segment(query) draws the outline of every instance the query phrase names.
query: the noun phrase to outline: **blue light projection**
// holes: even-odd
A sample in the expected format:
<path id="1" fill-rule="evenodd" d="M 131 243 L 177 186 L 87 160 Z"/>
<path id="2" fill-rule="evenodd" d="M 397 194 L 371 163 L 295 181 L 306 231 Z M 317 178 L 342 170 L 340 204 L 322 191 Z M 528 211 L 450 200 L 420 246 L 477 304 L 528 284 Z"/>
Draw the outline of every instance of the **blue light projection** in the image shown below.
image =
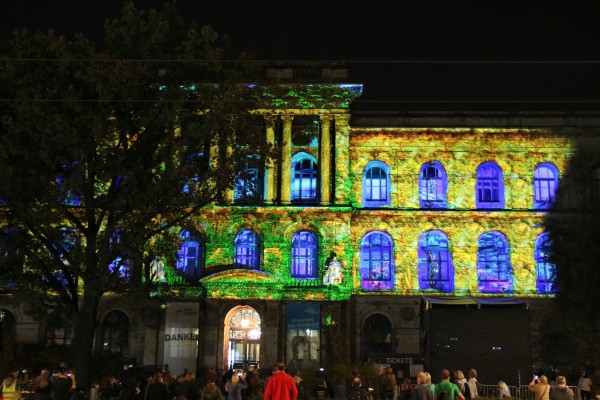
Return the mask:
<path id="1" fill-rule="evenodd" d="M 447 174 L 442 164 L 437 161 L 432 161 L 422 165 L 420 173 L 419 186 L 419 196 L 420 206 L 423 208 L 447 208 L 447 199 L 446 195 L 447 187 Z"/>
<path id="2" fill-rule="evenodd" d="M 534 254 L 536 266 L 536 292 L 542 294 L 552 294 L 557 292 L 557 288 L 555 283 L 556 279 L 556 265 L 550 261 L 552 254 L 553 246 L 548 232 L 544 232 L 537 237 L 535 243 L 535 249 Z"/>
<path id="3" fill-rule="evenodd" d="M 180 233 L 180 237 L 182 242 L 178 250 L 178 258 L 176 265 L 177 270 L 184 274 L 186 276 L 196 276 L 200 275 L 203 264 L 204 251 L 201 239 L 198 233 L 188 230 L 182 230 Z"/>
<path id="4" fill-rule="evenodd" d="M 292 240 L 291 277 L 298 279 L 312 279 L 318 277 L 318 244 L 317 237 L 311 232 L 303 229 L 295 234 Z"/>
<path id="5" fill-rule="evenodd" d="M 510 260 L 510 250 L 506 238 L 501 232 L 486 232 L 480 236 L 478 242 L 477 265 L 477 272 L 479 291 L 483 293 L 508 293 L 513 291 L 513 272 Z"/>
<path id="6" fill-rule="evenodd" d="M 366 234 L 362 239 L 360 255 L 360 274 L 363 289 L 371 291 L 380 290 L 392 290 L 394 286 L 393 242 L 390 236 L 383 232 L 376 231 Z"/>
<path id="7" fill-rule="evenodd" d="M 422 234 L 419 240 L 418 257 L 418 272 L 419 286 L 421 290 L 433 290 L 445 293 L 451 293 L 454 289 L 454 270 L 447 237 L 444 232 L 437 230 L 432 230 Z"/>
<path id="8" fill-rule="evenodd" d="M 238 268 L 246 268 L 258 270 L 260 267 L 260 258 L 261 250 L 260 237 L 252 229 L 244 229 L 236 235 L 235 242 L 235 249 L 234 266 Z"/>
<path id="9" fill-rule="evenodd" d="M 485 162 L 477 168 L 476 205 L 477 208 L 484 208 L 499 209 L 504 208 L 504 185 L 502 171 L 498 165 L 494 162 Z"/>
<path id="10" fill-rule="evenodd" d="M 389 175 L 389 167 L 384 163 L 380 161 L 372 161 L 367 164 L 363 173 L 363 205 L 366 207 L 374 207 L 389 206 L 391 201 L 390 193 L 391 183 Z"/>
<path id="11" fill-rule="evenodd" d="M 558 169 L 551 163 L 543 162 L 534 170 L 534 208 L 539 209 L 549 209 L 556 200 L 556 191 L 558 187 Z"/>

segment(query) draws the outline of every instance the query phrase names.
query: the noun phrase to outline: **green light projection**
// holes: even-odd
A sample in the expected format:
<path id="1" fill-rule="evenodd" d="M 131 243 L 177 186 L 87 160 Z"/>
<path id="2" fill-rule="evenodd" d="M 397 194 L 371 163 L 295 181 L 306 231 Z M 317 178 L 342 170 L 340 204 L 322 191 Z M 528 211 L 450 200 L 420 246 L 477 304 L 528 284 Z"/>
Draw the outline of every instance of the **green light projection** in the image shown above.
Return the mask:
<path id="1" fill-rule="evenodd" d="M 564 171 L 574 150 L 572 143 L 547 131 L 538 129 L 447 129 L 390 128 L 348 129 L 341 123 L 336 129 L 335 205 L 328 207 L 298 207 L 268 206 L 262 207 L 214 206 L 200 211 L 192 223 L 206 238 L 206 263 L 204 274 L 194 282 L 182 281 L 167 266 L 167 283 L 176 291 L 212 298 L 307 300 L 345 300 L 354 294 L 369 295 L 418 295 L 426 293 L 419 288 L 418 265 L 419 239 L 424 232 L 438 230 L 446 234 L 454 268 L 454 288 L 448 293 L 435 293 L 441 295 L 547 296 L 536 292 L 536 263 L 534 257 L 534 242 L 543 229 L 544 213 L 533 209 L 533 172 L 541 162 L 550 162 L 560 171 Z M 478 237 L 490 231 L 499 231 L 507 238 L 514 277 L 514 288 L 509 294 L 488 294 L 480 292 L 477 274 Z M 394 281 L 391 289 L 373 292 L 362 288 L 360 244 L 363 237 L 373 231 L 385 232 L 393 239 Z M 490 159 L 496 162 L 503 171 L 506 209 L 491 212 L 477 211 L 475 207 L 476 168 Z M 294 233 L 304 228 L 316 234 L 319 240 L 319 276 L 314 280 L 298 281 L 290 277 L 291 241 Z M 434 160 L 440 162 L 448 173 L 447 210 L 422 210 L 419 201 L 419 172 L 422 164 Z M 391 206 L 379 209 L 362 209 L 362 172 L 367 164 L 374 159 L 389 165 L 391 178 Z M 260 271 L 233 269 L 234 237 L 243 228 L 251 228 L 258 233 L 263 244 Z M 323 285 L 324 263 L 333 251 L 343 266 L 343 279 L 340 285 Z M 264 97 L 274 99 L 272 104 L 286 107 L 301 96 L 296 89 L 273 93 L 265 87 L 255 87 Z M 296 106 L 315 106 L 301 100 Z M 316 100 L 313 93 L 307 90 L 304 94 Z"/>

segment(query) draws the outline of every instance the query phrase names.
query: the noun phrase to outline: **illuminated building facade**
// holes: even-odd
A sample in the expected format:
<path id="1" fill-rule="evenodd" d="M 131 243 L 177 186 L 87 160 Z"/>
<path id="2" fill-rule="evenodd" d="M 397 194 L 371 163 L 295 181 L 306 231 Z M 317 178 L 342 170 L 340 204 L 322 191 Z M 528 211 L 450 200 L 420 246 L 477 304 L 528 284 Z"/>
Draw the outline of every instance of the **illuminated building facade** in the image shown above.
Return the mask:
<path id="1" fill-rule="evenodd" d="M 495 382 L 501 373 L 507 382 L 529 379 L 529 368 L 537 359 L 536 338 L 554 293 L 555 266 L 548 260 L 552 250 L 543 222 L 565 183 L 561 179 L 583 141 L 591 152 L 598 145 L 592 134 L 600 128 L 599 114 L 522 113 L 395 113 L 351 112 L 350 105 L 363 91 L 359 84 L 290 84 L 253 86 L 264 106 L 252 111 L 278 156 L 270 161 L 248 154 L 226 202 L 205 208 L 180 230 L 182 243 L 176 265 L 154 264 L 163 290 L 156 294 L 164 299 L 164 315 L 144 315 L 109 297 L 101 307 L 97 333 L 97 351 L 120 352 L 142 364 L 168 365 L 177 373 L 185 367 L 248 368 L 252 366 L 270 368 L 278 359 L 285 359 L 291 371 L 322 366 L 335 354 L 349 360 L 392 364 L 407 377 L 422 368 L 478 368 L 484 381 Z M 18 310 L 8 310 L 24 341 L 37 341 L 44 328 L 31 322 Z M 454 360 L 454 365 L 441 364 L 441 360 Z"/>

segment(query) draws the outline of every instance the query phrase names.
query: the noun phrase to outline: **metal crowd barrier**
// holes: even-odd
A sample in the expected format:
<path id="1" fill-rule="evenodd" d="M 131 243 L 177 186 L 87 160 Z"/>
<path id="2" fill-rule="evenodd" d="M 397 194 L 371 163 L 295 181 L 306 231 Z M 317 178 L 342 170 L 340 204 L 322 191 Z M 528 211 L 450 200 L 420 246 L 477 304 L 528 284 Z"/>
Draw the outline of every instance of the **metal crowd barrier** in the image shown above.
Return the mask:
<path id="1" fill-rule="evenodd" d="M 508 386 L 511 395 L 510 398 L 520 400 L 534 400 L 534 393 L 529 389 L 528 385 L 522 385 L 520 386 Z M 480 385 L 481 390 L 477 393 L 480 397 L 495 398 L 503 399 L 507 397 L 505 396 L 501 397 L 499 389 L 497 385 Z M 573 390 L 575 396 L 574 397 L 575 400 L 581 400 L 581 394 L 580 389 L 576 386 L 567 386 Z M 551 386 L 551 389 L 555 387 L 556 386 Z"/>

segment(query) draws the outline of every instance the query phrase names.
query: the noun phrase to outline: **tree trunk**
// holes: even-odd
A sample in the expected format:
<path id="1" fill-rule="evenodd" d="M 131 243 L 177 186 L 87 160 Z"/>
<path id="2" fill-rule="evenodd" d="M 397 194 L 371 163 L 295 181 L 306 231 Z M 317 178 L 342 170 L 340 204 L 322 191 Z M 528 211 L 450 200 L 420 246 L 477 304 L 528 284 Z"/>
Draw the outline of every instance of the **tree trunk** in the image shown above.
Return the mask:
<path id="1" fill-rule="evenodd" d="M 91 384 L 91 367 L 93 350 L 94 336 L 96 328 L 96 321 L 98 306 L 101 296 L 101 294 L 85 285 L 84 290 L 83 302 L 81 304 L 79 310 L 73 319 L 72 358 L 78 387 L 87 391 Z"/>

